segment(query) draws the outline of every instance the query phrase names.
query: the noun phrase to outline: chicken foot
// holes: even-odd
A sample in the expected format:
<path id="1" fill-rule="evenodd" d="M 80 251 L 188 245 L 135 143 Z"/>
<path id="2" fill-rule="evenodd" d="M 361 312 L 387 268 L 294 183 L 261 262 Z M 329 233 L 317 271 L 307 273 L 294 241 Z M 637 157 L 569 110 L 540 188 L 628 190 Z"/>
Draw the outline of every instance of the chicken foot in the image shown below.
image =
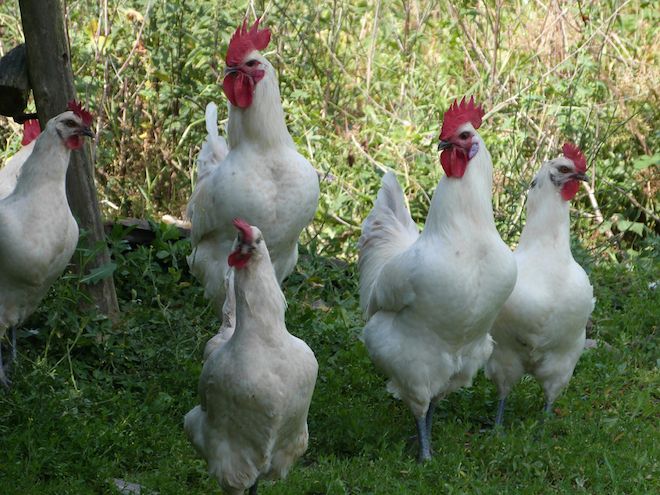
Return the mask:
<path id="1" fill-rule="evenodd" d="M 505 398 L 498 400 L 498 406 L 495 421 L 495 426 L 502 426 L 503 424 L 503 415 L 504 417 L 506 399 Z"/>
<path id="2" fill-rule="evenodd" d="M 429 441 L 429 449 L 431 454 L 433 454 L 433 449 L 431 444 L 432 432 L 432 422 L 433 414 L 435 410 L 436 406 L 436 402 L 431 402 L 427 411 L 425 419 L 426 430 Z"/>
<path id="3" fill-rule="evenodd" d="M 431 403 L 425 415 L 418 418 L 416 418 L 417 436 L 419 445 L 418 462 L 421 463 L 428 461 L 432 458 L 431 442 L 431 435 L 432 417 L 435 405 Z"/>
<path id="4" fill-rule="evenodd" d="M 4 364 L 2 356 L 2 347 L 0 344 L 0 382 L 4 387 L 8 389 L 11 383 L 7 376 L 12 363 L 16 361 L 16 328 L 15 326 L 11 328 L 11 359 L 8 364 Z"/>
<path id="5" fill-rule="evenodd" d="M 554 415 L 554 413 L 552 409 L 553 403 L 554 402 L 546 402 L 546 403 L 543 410 L 546 415 L 550 417 Z"/>

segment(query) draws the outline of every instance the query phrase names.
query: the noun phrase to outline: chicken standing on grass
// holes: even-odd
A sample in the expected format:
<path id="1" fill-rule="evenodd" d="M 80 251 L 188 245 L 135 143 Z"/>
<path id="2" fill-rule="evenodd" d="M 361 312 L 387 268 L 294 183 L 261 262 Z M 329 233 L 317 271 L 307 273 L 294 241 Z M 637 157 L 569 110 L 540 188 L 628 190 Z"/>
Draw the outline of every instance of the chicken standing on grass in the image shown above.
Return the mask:
<path id="1" fill-rule="evenodd" d="M 34 144 L 34 150 L 23 164 L 12 193 L 0 200 L 0 340 L 8 328 L 13 328 L 13 345 L 12 354 L 15 359 L 15 328 L 34 311 L 55 280 L 61 275 L 73 254 L 78 241 L 78 226 L 69 208 L 65 188 L 65 180 L 71 151 L 83 146 L 83 136 L 93 136 L 90 127 L 92 116 L 77 103 L 71 102 L 67 111 L 51 119 Z M 0 382 L 7 386 L 8 382 L 2 364 L 2 357 L 0 352 Z"/>
<path id="2" fill-rule="evenodd" d="M 294 461 L 306 451 L 308 440 L 307 416 L 316 380 L 318 366 L 314 354 L 305 342 L 288 333 L 284 319 L 286 303 L 276 278 L 262 233 L 242 220 L 237 220 L 233 223 L 239 231 L 228 264 L 235 269 L 234 281 L 236 320 L 234 333 L 227 342 L 213 350 L 205 361 L 199 383 L 200 404 L 187 413 L 184 419 L 185 431 L 199 454 L 207 460 L 209 474 L 216 478 L 223 490 L 229 495 L 238 495 L 250 488 L 250 494 L 256 494 L 258 480 L 284 478 Z"/>
<path id="3" fill-rule="evenodd" d="M 40 126 L 38 120 L 30 119 L 23 122 L 23 138 L 21 142 L 22 148 L 14 155 L 8 159 L 0 170 L 0 199 L 9 195 L 13 190 L 16 184 L 18 176 L 23 165 L 34 149 L 36 139 L 41 132 Z"/>
<path id="4" fill-rule="evenodd" d="M 373 363 L 389 377 L 388 390 L 407 404 L 415 418 L 418 434 L 420 462 L 430 459 L 432 414 L 435 402 L 456 389 L 470 385 L 475 374 L 486 362 L 492 350 L 492 342 L 488 332 L 499 310 L 513 289 L 516 277 L 516 266 L 512 254 L 497 232 L 492 211 L 492 162 L 483 140 L 476 131 L 481 125 L 483 110 L 471 101 L 454 102 L 445 114 L 440 139 L 441 163 L 448 176 L 440 181 L 433 196 L 424 231 L 420 235 L 405 205 L 403 193 L 392 171 L 385 175 L 373 209 L 365 221 L 359 244 L 360 303 L 368 321 L 364 329 L 363 339 Z"/>
<path id="5" fill-rule="evenodd" d="M 218 135 L 215 105 L 208 105 L 206 117 L 208 136 L 200 154 L 198 180 L 188 206 L 188 215 L 192 224 L 191 239 L 193 250 L 188 260 L 192 272 L 204 285 L 206 298 L 211 299 L 217 314 L 221 314 L 225 297 L 224 280 L 227 269 L 227 258 L 234 238 L 232 220 L 238 216 L 260 228 L 268 245 L 277 280 L 281 283 L 294 269 L 298 257 L 297 243 L 300 233 L 313 219 L 319 199 L 319 185 L 316 171 L 306 159 L 298 153 L 286 126 L 275 69 L 261 53 L 270 41 L 270 30 L 260 30 L 258 20 L 249 30 L 244 22 L 231 38 L 227 53 L 223 90 L 230 102 L 227 131 L 228 147 Z"/>
<path id="6" fill-rule="evenodd" d="M 502 425 L 506 398 L 513 387 L 527 371 L 541 383 L 546 399 L 545 411 L 551 412 L 553 402 L 570 380 L 577 362 L 584 348 L 586 323 L 593 309 L 593 290 L 588 277 L 582 268 L 573 258 L 570 247 L 569 202 L 577 193 L 580 181 L 587 181 L 585 157 L 576 146 L 566 142 L 563 148 L 564 156 L 544 163 L 533 181 L 528 195 L 527 218 L 515 255 L 518 271 L 518 278 L 514 290 L 499 314 L 492 329 L 492 336 L 495 342 L 494 350 L 486 368 L 487 376 L 497 384 L 499 401 L 495 424 Z"/>

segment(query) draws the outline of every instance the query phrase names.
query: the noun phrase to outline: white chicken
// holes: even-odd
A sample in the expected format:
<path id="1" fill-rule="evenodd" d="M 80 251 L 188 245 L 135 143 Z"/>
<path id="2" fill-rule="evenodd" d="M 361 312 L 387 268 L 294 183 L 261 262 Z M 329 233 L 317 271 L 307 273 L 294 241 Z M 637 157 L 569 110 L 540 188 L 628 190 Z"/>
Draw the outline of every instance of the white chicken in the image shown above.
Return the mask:
<path id="1" fill-rule="evenodd" d="M 458 388 L 471 385 L 474 375 L 486 362 L 492 350 L 492 342 L 488 332 L 496 316 L 515 284 L 516 268 L 513 256 L 496 231 L 492 209 L 492 162 L 484 142 L 476 131 L 481 125 L 484 110 L 464 98 L 460 103 L 455 102 L 444 115 L 439 147 L 442 151 L 441 163 L 448 177 L 441 179 L 433 196 L 424 231 L 420 235 L 404 203 L 403 193 L 393 173 L 385 174 L 373 209 L 365 221 L 359 244 L 360 302 L 368 322 L 364 328 L 363 339 L 372 361 L 389 378 L 388 390 L 407 404 L 415 418 L 418 436 L 420 462 L 431 459 L 431 429 L 433 408 L 436 401 Z"/>
<path id="2" fill-rule="evenodd" d="M 34 144 L 41 131 L 38 120 L 34 119 L 30 119 L 23 122 L 23 137 L 21 142 L 22 148 L 14 155 L 8 159 L 0 170 L 0 199 L 9 195 L 13 191 L 22 166 L 34 149 Z"/>
<path id="3" fill-rule="evenodd" d="M 73 254 L 78 241 L 78 226 L 69 208 L 65 188 L 65 181 L 71 150 L 80 148 L 83 144 L 83 136 L 93 136 L 90 127 L 92 116 L 75 102 L 71 102 L 67 111 L 51 119 L 35 142 L 34 149 L 21 168 L 16 185 L 11 194 L 0 200 L 0 339 L 4 336 L 7 329 L 16 327 L 34 311 L 55 280 L 61 275 Z M 0 353 L 0 382 L 7 386 L 8 382 L 2 366 L 2 359 Z M 15 358 L 15 342 L 12 351 Z"/>
<path id="4" fill-rule="evenodd" d="M 527 218 L 515 255 L 518 271 L 518 277 L 514 290 L 497 317 L 491 332 L 495 343 L 494 350 L 486 367 L 486 373 L 497 385 L 499 397 L 496 425 L 502 425 L 506 397 L 525 372 L 532 374 L 542 386 L 546 402 L 545 411 L 551 412 L 553 402 L 570 380 L 585 343 L 585 327 L 593 308 L 593 290 L 588 277 L 580 265 L 573 258 L 570 247 L 569 202 L 578 191 L 580 181 L 587 181 L 585 157 L 576 146 L 566 142 L 563 148 L 564 156 L 544 163 L 533 181 L 528 195 Z"/>
<path id="5" fill-rule="evenodd" d="M 209 474 L 216 478 L 227 495 L 240 495 L 248 488 L 250 494 L 256 494 L 258 480 L 283 478 L 295 460 L 306 451 L 308 440 L 307 416 L 315 384 L 318 368 L 314 354 L 304 342 L 288 333 L 284 319 L 286 303 L 273 269 L 262 233 L 242 220 L 236 220 L 234 224 L 240 232 L 229 257 L 229 265 L 235 269 L 236 324 L 233 336 L 223 345 L 214 350 L 205 362 L 199 382 L 200 404 L 187 413 L 184 419 L 184 427 L 188 437 L 200 455 L 207 460 Z"/>
<path id="6" fill-rule="evenodd" d="M 306 159 L 298 153 L 287 129 L 281 103 L 276 72 L 268 60 L 260 52 L 269 44 L 270 32 L 266 29 L 260 30 L 258 20 L 249 30 L 245 22 L 236 31 L 230 41 L 227 53 L 223 89 L 230 103 L 227 129 L 229 150 L 223 160 L 222 155 L 226 151 L 217 135 L 217 124 L 207 110 L 207 128 L 209 132 L 205 153 L 200 155 L 200 179 L 196 185 L 188 206 L 188 215 L 192 224 L 191 239 L 193 250 L 188 260 L 192 272 L 204 285 L 206 298 L 211 299 L 217 314 L 221 314 L 225 294 L 223 281 L 227 268 L 227 256 L 231 249 L 233 238 L 232 218 L 240 217 L 261 229 L 267 242 L 277 279 L 279 283 L 294 270 L 298 255 L 297 243 L 300 233 L 313 219 L 319 199 L 319 185 L 316 171 Z"/>

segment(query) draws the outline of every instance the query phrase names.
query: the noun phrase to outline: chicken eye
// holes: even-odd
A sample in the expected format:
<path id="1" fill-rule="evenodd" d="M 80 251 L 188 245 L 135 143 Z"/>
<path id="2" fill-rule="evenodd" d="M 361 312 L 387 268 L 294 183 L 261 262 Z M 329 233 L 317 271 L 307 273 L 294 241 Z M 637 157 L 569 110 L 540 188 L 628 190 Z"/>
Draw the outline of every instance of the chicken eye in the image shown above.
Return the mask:
<path id="1" fill-rule="evenodd" d="M 459 137 L 461 140 L 465 140 L 469 138 L 470 137 L 470 133 L 466 131 L 463 131 L 459 136 Z"/>
<path id="2" fill-rule="evenodd" d="M 66 126 L 71 128 L 76 126 L 76 123 L 72 120 L 66 120 L 65 123 Z"/>
<path id="3" fill-rule="evenodd" d="M 559 172 L 563 174 L 569 173 L 570 172 L 570 168 L 566 166 L 560 166 L 559 168 Z"/>
<path id="4" fill-rule="evenodd" d="M 261 243 L 262 239 L 263 238 L 259 237 L 256 240 L 256 245 L 259 245 Z"/>
<path id="5" fill-rule="evenodd" d="M 258 63 L 258 61 L 254 59 L 253 59 L 249 61 L 245 64 L 249 67 L 253 67 L 257 65 Z"/>

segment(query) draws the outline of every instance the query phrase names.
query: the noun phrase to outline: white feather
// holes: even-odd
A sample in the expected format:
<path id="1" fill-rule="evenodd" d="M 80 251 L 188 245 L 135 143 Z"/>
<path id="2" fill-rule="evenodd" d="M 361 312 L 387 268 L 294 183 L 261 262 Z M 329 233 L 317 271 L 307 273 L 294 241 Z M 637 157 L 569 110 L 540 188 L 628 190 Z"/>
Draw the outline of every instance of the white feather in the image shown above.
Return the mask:
<path id="1" fill-rule="evenodd" d="M 78 226 L 70 210 L 66 196 L 65 181 L 70 156 L 70 152 L 60 134 L 72 131 L 62 122 L 74 118 L 72 112 L 66 112 L 50 120 L 45 129 L 31 146 L 20 151 L 30 155 L 21 163 L 17 154 L 13 157 L 17 160 L 4 169 L 8 175 L 2 178 L 14 181 L 10 194 L 0 199 L 0 340 L 8 328 L 20 324 L 35 310 L 54 282 L 63 272 L 74 252 L 78 239 Z M 4 374 L 0 368 L 0 381 L 4 381 Z M 16 169 L 20 170 L 17 178 L 13 175 Z"/>
<path id="2" fill-rule="evenodd" d="M 33 141 L 24 146 L 14 155 L 7 160 L 2 168 L 0 168 L 0 199 L 1 199 L 9 195 L 13 190 L 16 184 L 18 176 L 24 163 L 31 154 L 34 148 L 36 141 Z"/>
<path id="3" fill-rule="evenodd" d="M 362 232 L 359 243 L 360 298 L 362 305 L 362 309 L 366 316 L 370 317 L 375 311 L 371 296 L 375 283 L 382 268 L 389 259 L 405 250 L 412 245 L 419 236 L 418 228 L 413 221 L 406 206 L 402 190 L 393 172 L 387 172 L 382 179 L 382 184 L 371 212 L 363 223 Z M 402 304 L 408 303 L 402 298 Z"/>
<path id="4" fill-rule="evenodd" d="M 261 479 L 274 479 L 283 478 L 297 458 L 306 451 L 308 440 L 307 416 L 315 384 L 318 368 L 314 354 L 304 342 L 288 333 L 284 319 L 285 302 L 268 255 L 268 250 L 262 242 L 253 253 L 247 267 L 235 272 L 234 283 L 236 302 L 236 327 L 232 337 L 223 345 L 212 352 L 204 364 L 199 384 L 201 403 L 185 415 L 184 422 L 185 431 L 199 454 L 207 460 L 209 474 L 215 478 L 226 493 L 240 494 Z M 253 227 L 255 239 L 261 234 Z"/>
<path id="5" fill-rule="evenodd" d="M 277 277 L 280 282 L 294 270 L 298 254 L 297 243 L 300 233 L 313 219 L 319 199 L 319 183 L 315 170 L 305 158 L 298 153 L 286 127 L 279 92 L 276 74 L 271 64 L 255 51 L 251 56 L 258 59 L 265 71 L 265 75 L 256 85 L 252 104 L 246 109 L 231 106 L 227 126 L 229 152 L 217 166 L 202 165 L 201 179 L 197 182 L 188 206 L 188 214 L 192 224 L 191 238 L 193 250 L 188 260 L 192 273 L 203 283 L 206 297 L 212 300 L 216 312 L 220 316 L 225 297 L 223 280 L 228 267 L 227 260 L 234 237 L 233 219 L 239 217 L 260 228 L 268 244 L 272 261 Z M 205 156 L 217 156 L 215 105 L 207 107 L 207 124 L 209 132 Z"/>
<path id="6" fill-rule="evenodd" d="M 217 106 L 212 101 L 206 106 L 205 119 L 206 123 L 207 137 L 200 150 L 197 162 L 197 181 L 202 180 L 214 167 L 219 165 L 226 157 L 229 152 L 229 149 L 226 140 L 221 136 L 219 136 L 217 124 Z"/>
<path id="7" fill-rule="evenodd" d="M 430 403 L 460 387 L 470 385 L 475 374 L 485 363 L 493 347 L 488 332 L 497 313 L 514 287 L 516 270 L 512 254 L 497 234 L 492 213 L 492 163 L 484 144 L 470 124 L 466 124 L 480 146 L 461 179 L 445 178 L 441 180 L 434 194 L 424 231 L 417 236 L 416 229 L 404 204 L 402 193 L 392 174 L 385 175 L 374 209 L 366 221 L 360 243 L 360 270 L 361 304 L 368 318 L 363 334 L 364 343 L 374 364 L 389 378 L 388 390 L 405 402 L 418 419 L 425 415 Z"/>
<path id="8" fill-rule="evenodd" d="M 574 260 L 570 248 L 569 203 L 561 198 L 558 188 L 553 184 L 548 175 L 553 162 L 548 162 L 542 167 L 529 194 L 527 209 L 528 217 L 515 256 L 518 268 L 518 277 L 515 289 L 505 304 L 493 326 L 492 333 L 496 346 L 486 368 L 487 375 L 497 384 L 500 399 L 506 398 L 512 388 L 526 372 L 535 376 L 543 388 L 547 403 L 552 403 L 569 382 L 584 346 L 586 324 L 594 305 L 593 290 L 586 273 Z"/>
<path id="9" fill-rule="evenodd" d="M 225 279 L 225 301 L 223 305 L 222 316 L 222 323 L 220 328 L 216 334 L 210 339 L 205 346 L 203 356 L 204 362 L 215 351 L 225 345 L 234 334 L 236 319 L 236 304 L 234 286 L 234 270 L 230 269 L 227 273 Z"/>

